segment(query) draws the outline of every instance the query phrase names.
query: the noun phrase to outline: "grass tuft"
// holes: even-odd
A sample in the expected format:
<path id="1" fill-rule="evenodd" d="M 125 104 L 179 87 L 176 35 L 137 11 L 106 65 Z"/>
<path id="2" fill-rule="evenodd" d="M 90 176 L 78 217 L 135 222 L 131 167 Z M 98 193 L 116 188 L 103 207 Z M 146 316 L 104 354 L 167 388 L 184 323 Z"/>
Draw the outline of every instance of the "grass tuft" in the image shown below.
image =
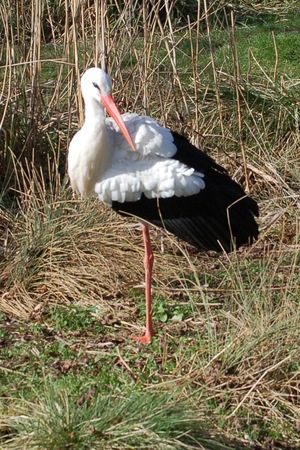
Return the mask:
<path id="1" fill-rule="evenodd" d="M 97 395 L 93 390 L 78 399 L 71 398 L 65 391 L 56 390 L 55 385 L 48 384 L 44 393 L 36 403 L 25 402 L 22 408 L 17 406 L 14 416 L 1 419 L 1 428 L 6 430 L 6 449 L 26 448 L 37 449 L 63 449 L 67 448 L 80 449 L 88 448 L 123 449 L 197 449 L 230 449 L 227 445 L 219 444 L 203 432 L 204 424 L 196 417 L 200 414 L 192 411 L 192 407 L 176 393 L 172 395 L 168 394 L 131 391 L 126 394 L 122 394 L 106 396 Z"/>

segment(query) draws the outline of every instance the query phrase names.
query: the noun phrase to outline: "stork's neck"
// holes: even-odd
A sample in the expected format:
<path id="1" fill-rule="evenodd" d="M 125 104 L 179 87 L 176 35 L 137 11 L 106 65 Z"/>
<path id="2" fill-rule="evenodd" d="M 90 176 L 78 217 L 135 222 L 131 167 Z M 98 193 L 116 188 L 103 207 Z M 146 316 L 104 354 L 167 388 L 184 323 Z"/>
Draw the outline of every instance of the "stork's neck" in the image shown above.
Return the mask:
<path id="1" fill-rule="evenodd" d="M 98 102 L 95 99 L 91 98 L 87 98 L 89 99 L 85 99 L 85 121 L 84 125 L 88 125 L 89 129 L 92 131 L 93 129 L 98 132 L 102 128 L 104 133 L 105 129 L 105 119 L 106 115 L 104 107 Z"/>
<path id="2" fill-rule="evenodd" d="M 72 156 L 71 161 L 73 164 L 74 169 L 70 171 L 71 182 L 73 177 L 75 189 L 85 197 L 87 197 L 93 194 L 96 183 L 100 181 L 108 166 L 111 159 L 113 144 L 107 128 L 105 118 L 105 111 L 102 105 L 93 99 L 89 99 L 85 101 L 85 120 L 82 129 L 77 133 L 78 137 L 75 145 L 71 148 L 72 152 Z M 83 157 L 79 155 L 84 155 Z"/>

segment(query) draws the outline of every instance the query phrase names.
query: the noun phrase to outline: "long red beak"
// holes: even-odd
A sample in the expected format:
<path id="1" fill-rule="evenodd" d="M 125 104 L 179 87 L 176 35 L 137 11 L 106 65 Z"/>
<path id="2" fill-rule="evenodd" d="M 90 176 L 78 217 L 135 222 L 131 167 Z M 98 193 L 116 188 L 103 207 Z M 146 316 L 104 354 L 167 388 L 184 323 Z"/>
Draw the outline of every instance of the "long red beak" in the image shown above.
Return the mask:
<path id="1" fill-rule="evenodd" d="M 116 104 L 111 94 L 107 94 L 107 95 L 101 97 L 101 100 L 103 105 L 106 109 L 110 115 L 115 121 L 119 127 L 123 135 L 133 150 L 135 150 L 135 146 L 131 136 L 125 124 Z"/>

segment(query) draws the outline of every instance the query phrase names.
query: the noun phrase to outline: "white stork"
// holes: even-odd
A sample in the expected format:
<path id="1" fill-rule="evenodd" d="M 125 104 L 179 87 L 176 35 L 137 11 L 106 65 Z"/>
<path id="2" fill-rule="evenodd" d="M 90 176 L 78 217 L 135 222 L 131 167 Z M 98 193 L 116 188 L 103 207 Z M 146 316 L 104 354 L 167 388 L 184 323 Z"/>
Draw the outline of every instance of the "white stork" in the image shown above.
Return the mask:
<path id="1" fill-rule="evenodd" d="M 138 217 L 142 222 L 145 250 L 144 264 L 145 268 L 146 331 L 144 336 L 134 336 L 133 338 L 143 343 L 149 343 L 154 333 L 152 324 L 151 285 L 153 258 L 149 234 L 148 224 L 153 224 L 167 230 L 200 250 L 229 251 L 242 245 L 251 243 L 258 235 L 258 226 L 253 216 L 258 216 L 258 205 L 254 200 L 247 196 L 239 185 L 231 179 L 225 170 L 206 154 L 194 146 L 184 137 L 163 127 L 153 118 L 130 113 L 120 114 L 112 96 L 112 83 L 110 77 L 100 68 L 89 68 L 81 78 L 81 87 L 85 105 L 85 121 L 83 126 L 75 135 L 70 144 L 68 158 L 68 169 L 72 189 L 85 197 L 97 195 L 100 200 L 109 205 L 118 213 Z M 112 118 L 106 118 L 106 109 Z"/>

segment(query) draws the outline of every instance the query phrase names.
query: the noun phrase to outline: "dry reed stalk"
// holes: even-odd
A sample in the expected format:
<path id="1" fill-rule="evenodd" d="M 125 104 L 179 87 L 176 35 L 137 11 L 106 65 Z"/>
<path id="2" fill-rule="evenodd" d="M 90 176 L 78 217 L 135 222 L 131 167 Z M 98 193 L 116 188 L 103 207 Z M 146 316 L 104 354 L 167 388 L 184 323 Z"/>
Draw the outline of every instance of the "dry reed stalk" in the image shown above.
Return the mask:
<path id="1" fill-rule="evenodd" d="M 234 82 L 236 97 L 237 110 L 239 143 L 243 162 L 245 182 L 245 190 L 248 194 L 250 190 L 249 179 L 247 168 L 247 162 L 244 143 L 243 134 L 243 121 L 241 105 L 240 96 L 240 69 L 239 62 L 236 45 L 235 44 L 236 41 L 234 37 L 234 30 L 235 28 L 233 11 L 231 14 L 231 37 L 230 41 L 232 50 L 234 65 Z"/>
<path id="2" fill-rule="evenodd" d="M 225 134 L 224 131 L 223 126 L 222 105 L 220 98 L 220 94 L 217 75 L 214 58 L 214 54 L 211 37 L 211 33 L 209 19 L 208 9 L 208 5 L 207 0 L 204 0 L 205 19 L 206 21 L 207 33 L 210 50 L 210 59 L 212 67 L 213 73 L 216 97 L 218 107 L 218 111 L 222 135 L 223 139 Z"/>

